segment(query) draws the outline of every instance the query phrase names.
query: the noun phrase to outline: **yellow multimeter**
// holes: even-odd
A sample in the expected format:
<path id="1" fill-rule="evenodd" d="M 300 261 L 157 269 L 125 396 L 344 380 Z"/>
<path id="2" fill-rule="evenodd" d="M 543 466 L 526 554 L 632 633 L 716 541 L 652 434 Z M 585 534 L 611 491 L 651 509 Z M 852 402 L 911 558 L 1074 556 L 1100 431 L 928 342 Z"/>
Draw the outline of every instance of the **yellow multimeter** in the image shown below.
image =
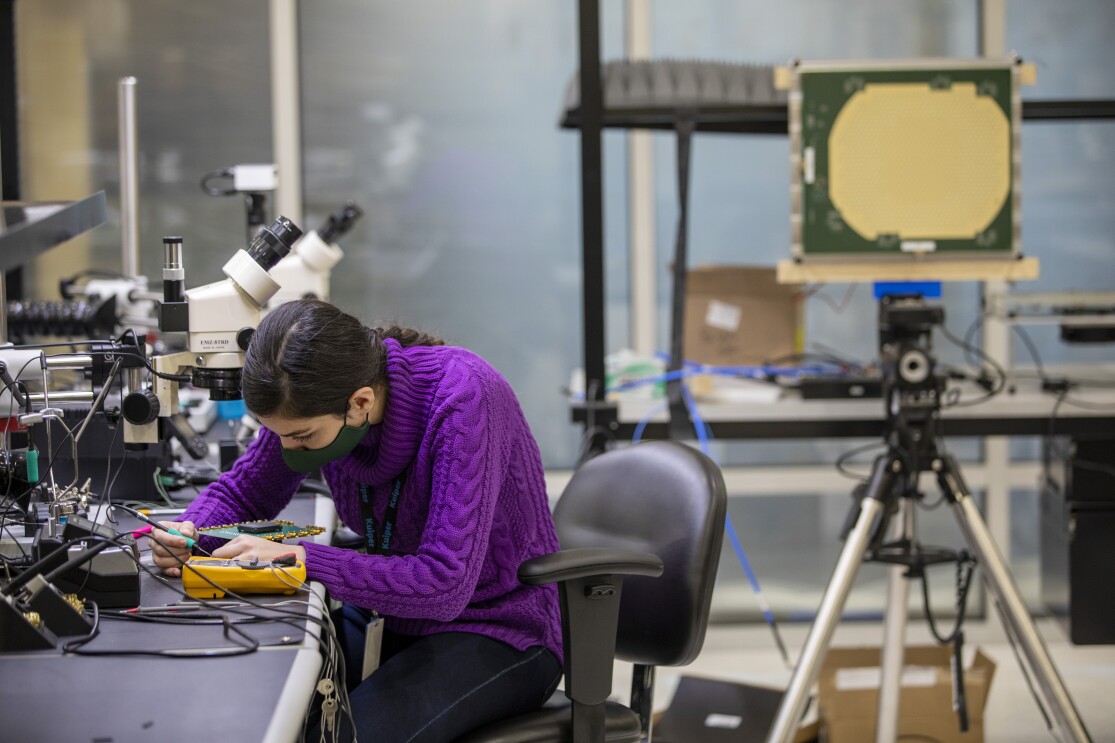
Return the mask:
<path id="1" fill-rule="evenodd" d="M 292 594 L 302 587 L 306 580 L 305 565 L 292 559 L 293 555 L 271 561 L 227 559 L 208 557 L 190 557 L 182 570 L 183 588 L 189 596 L 199 599 L 221 598 L 228 592 L 240 594 Z"/>

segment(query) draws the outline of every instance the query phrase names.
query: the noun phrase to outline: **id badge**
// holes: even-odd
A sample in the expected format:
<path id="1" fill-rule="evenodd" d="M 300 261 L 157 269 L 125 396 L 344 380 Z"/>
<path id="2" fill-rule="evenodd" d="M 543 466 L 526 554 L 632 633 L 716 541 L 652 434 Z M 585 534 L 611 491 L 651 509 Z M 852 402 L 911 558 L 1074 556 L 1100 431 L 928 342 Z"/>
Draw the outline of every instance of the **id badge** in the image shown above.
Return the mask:
<path id="1" fill-rule="evenodd" d="M 361 681 L 367 678 L 379 667 L 381 652 L 384 622 L 383 617 L 374 613 L 366 628 L 364 654 Z"/>

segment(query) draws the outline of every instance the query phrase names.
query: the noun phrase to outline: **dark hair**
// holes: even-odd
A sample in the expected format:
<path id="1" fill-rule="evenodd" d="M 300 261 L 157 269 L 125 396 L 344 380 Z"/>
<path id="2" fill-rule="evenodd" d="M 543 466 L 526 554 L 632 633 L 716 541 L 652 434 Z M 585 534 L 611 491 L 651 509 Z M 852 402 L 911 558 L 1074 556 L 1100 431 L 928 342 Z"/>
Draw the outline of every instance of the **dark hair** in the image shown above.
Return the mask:
<path id="1" fill-rule="evenodd" d="M 263 318 L 251 339 L 242 368 L 242 393 L 246 408 L 259 415 L 279 414 L 291 418 L 305 418 L 328 414 L 344 415 L 348 399 L 354 391 L 365 386 L 385 390 L 387 350 L 383 340 L 391 337 L 404 347 L 445 345 L 443 341 L 415 330 L 395 327 L 369 329 L 353 316 L 324 301 L 308 298 L 285 303 L 272 310 Z"/>

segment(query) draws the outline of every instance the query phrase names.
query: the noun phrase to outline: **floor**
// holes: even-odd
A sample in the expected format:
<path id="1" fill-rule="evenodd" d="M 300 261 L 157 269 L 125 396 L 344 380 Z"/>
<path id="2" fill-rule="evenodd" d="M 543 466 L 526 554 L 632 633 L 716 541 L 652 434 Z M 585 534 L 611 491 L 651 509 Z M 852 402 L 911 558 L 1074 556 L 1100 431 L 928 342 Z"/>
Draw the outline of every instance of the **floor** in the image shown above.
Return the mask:
<path id="1" fill-rule="evenodd" d="M 688 668 L 659 668 L 655 702 L 656 712 L 667 708 L 680 677 L 684 675 L 784 688 L 792 672 L 785 666 L 766 625 L 714 625 L 709 628 L 701 655 Z M 970 621 L 965 625 L 969 649 L 977 647 L 997 664 L 984 716 L 985 740 L 989 743 L 1041 743 L 1057 740 L 1047 728 L 998 622 Z M 1115 690 L 1115 646 L 1073 646 L 1068 642 L 1061 625 L 1052 620 L 1038 620 L 1038 625 L 1060 674 L 1093 741 L 1115 741 L 1115 706 L 1112 695 Z M 880 646 L 883 625 L 877 622 L 843 623 L 837 630 L 832 646 Z M 792 659 L 797 657 L 809 628 L 806 623 L 779 627 Z M 626 702 L 631 676 L 629 664 L 617 664 L 614 687 L 618 698 Z M 912 621 L 908 628 L 907 645 L 932 643 L 924 622 Z"/>

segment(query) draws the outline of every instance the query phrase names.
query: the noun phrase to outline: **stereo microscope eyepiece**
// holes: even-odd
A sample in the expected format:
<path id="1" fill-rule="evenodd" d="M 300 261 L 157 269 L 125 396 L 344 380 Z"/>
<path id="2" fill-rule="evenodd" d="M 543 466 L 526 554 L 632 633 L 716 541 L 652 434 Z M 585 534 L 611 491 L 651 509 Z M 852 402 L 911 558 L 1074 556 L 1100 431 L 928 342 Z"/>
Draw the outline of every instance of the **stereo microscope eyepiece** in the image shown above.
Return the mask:
<path id="1" fill-rule="evenodd" d="M 302 235 L 302 231 L 290 220 L 280 215 L 269 227 L 264 227 L 253 239 L 247 250 L 248 255 L 265 271 L 269 270 L 288 254 L 296 242 Z"/>
<path id="2" fill-rule="evenodd" d="M 330 215 L 323 226 L 317 230 L 318 234 L 325 243 L 331 243 L 350 230 L 354 222 L 363 215 L 363 211 L 353 202 L 348 202 L 344 207 Z"/>

